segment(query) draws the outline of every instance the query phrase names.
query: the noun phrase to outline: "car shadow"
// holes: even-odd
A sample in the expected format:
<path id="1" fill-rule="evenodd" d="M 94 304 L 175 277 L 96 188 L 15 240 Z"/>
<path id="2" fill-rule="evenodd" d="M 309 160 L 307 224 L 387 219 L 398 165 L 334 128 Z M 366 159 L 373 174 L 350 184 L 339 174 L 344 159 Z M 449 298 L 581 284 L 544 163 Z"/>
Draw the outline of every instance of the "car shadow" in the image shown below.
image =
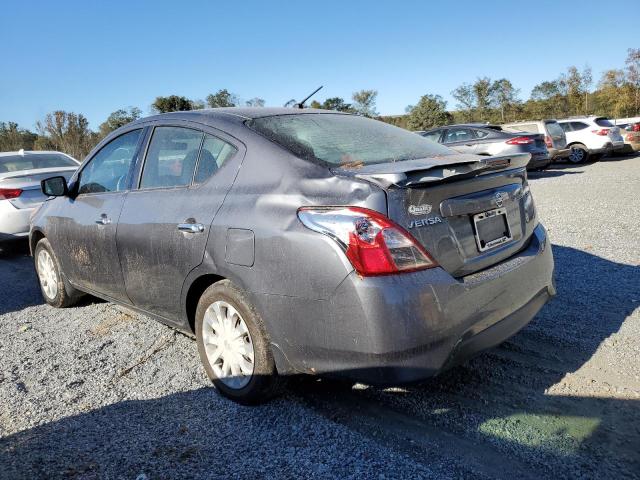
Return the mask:
<path id="1" fill-rule="evenodd" d="M 589 384 L 600 386 L 609 378 L 584 378 L 578 371 L 591 361 L 595 352 L 618 331 L 625 320 L 639 305 L 640 267 L 617 263 L 580 250 L 554 245 L 558 294 L 525 329 L 504 344 L 436 378 L 416 385 L 388 389 L 305 377 L 291 380 L 286 396 L 258 408 L 241 407 L 221 398 L 207 387 L 149 400 L 127 400 L 0 437 L 0 471 L 8 478 L 134 478 L 142 472 L 150 478 L 308 477 L 385 476 L 408 478 L 418 465 L 437 472 L 437 465 L 452 464 L 457 476 L 481 476 L 493 478 L 634 478 L 640 473 L 640 400 L 590 396 Z M 331 430 L 318 422 L 319 416 L 335 425 Z M 325 459 L 333 454 L 339 461 L 327 466 Z M 345 470 L 333 471 L 342 462 Z M 358 372 L 333 372 L 352 375 Z"/>

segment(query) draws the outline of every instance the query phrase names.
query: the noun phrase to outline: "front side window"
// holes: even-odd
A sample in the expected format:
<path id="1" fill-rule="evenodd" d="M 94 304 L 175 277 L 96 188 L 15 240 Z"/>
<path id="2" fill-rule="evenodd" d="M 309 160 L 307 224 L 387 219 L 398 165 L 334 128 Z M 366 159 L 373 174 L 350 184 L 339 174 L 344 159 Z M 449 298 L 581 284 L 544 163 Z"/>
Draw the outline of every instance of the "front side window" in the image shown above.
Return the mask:
<path id="1" fill-rule="evenodd" d="M 213 136 L 206 134 L 200 155 L 194 180 L 195 184 L 203 183 L 209 178 L 230 158 L 237 152 L 236 148 L 228 143 Z"/>
<path id="2" fill-rule="evenodd" d="M 571 122 L 571 127 L 573 131 L 577 131 L 582 130 L 588 127 L 588 124 L 581 122 Z"/>
<path id="3" fill-rule="evenodd" d="M 129 170 L 136 153 L 142 130 L 138 129 L 127 133 L 118 137 L 107 144 L 94 156 L 80 173 L 78 194 L 97 193 L 121 191 L 127 189 Z"/>
<path id="4" fill-rule="evenodd" d="M 140 188 L 155 188 L 189 186 L 192 181 L 203 137 L 203 132 L 181 127 L 156 127 L 151 138 L 144 164 Z"/>
<path id="5" fill-rule="evenodd" d="M 564 132 L 570 132 L 571 130 L 571 128 L 569 122 L 565 122 L 567 123 L 559 123 L 560 126 Z"/>
<path id="6" fill-rule="evenodd" d="M 301 113 L 257 118 L 246 122 L 247 126 L 301 158 L 331 166 L 342 166 L 349 167 L 407 160 L 456 154 L 457 153 L 437 143 L 432 142 L 412 132 L 379 121 L 353 115 L 335 114 L 317 114 Z"/>
<path id="7" fill-rule="evenodd" d="M 563 130 L 557 122 L 548 122 L 545 124 L 548 134 L 554 137 L 560 137 L 564 134 Z"/>

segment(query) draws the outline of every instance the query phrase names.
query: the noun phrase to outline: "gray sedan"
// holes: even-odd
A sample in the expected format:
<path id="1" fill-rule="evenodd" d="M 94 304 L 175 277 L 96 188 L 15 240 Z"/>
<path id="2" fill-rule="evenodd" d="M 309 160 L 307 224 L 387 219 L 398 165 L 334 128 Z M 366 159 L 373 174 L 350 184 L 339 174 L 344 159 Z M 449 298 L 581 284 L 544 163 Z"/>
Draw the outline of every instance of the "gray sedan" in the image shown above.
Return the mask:
<path id="1" fill-rule="evenodd" d="M 546 168 L 553 162 L 546 147 L 544 135 L 524 132 L 515 133 L 505 131 L 499 126 L 483 124 L 459 124 L 423 131 L 417 133 L 432 141 L 443 144 L 461 153 L 471 153 L 479 155 L 506 155 L 516 153 L 530 153 L 531 159 L 526 168 L 533 170 Z"/>
<path id="2" fill-rule="evenodd" d="M 357 116 L 313 109 L 229 108 L 165 114 L 139 120 L 112 133 L 94 149 L 70 181 L 56 176 L 43 182 L 44 192 L 53 197 L 33 216 L 30 243 L 44 300 L 54 307 L 70 306 L 85 292 L 133 309 L 195 336 L 204 370 L 221 393 L 241 403 L 258 403 L 273 394 L 284 377 L 301 374 L 338 376 L 376 384 L 395 384 L 417 381 L 436 374 L 507 338 L 526 325 L 555 292 L 551 243 L 538 219 L 524 170 L 529 154 L 494 157 L 463 155 L 398 127 Z"/>
<path id="3" fill-rule="evenodd" d="M 8 152 L 0 153 L 0 241 L 6 241 L 26 237 L 29 232 L 29 218 L 32 213 L 46 198 L 42 192 L 40 186 L 41 180 L 59 173 L 69 179 L 80 164 L 77 160 L 61 152 L 47 151 L 27 151 L 21 150 L 17 152 Z"/>

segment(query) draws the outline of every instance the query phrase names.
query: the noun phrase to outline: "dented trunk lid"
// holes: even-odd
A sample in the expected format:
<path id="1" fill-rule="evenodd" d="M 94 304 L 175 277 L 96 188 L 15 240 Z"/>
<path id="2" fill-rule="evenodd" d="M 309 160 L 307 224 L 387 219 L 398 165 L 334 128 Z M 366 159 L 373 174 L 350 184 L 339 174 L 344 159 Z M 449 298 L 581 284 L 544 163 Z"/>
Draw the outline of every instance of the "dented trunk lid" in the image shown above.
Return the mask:
<path id="1" fill-rule="evenodd" d="M 526 246 L 537 222 L 526 176 L 526 165 L 531 157 L 528 153 L 499 157 L 482 157 L 468 155 L 371 165 L 355 170 L 336 172 L 349 175 L 375 183 L 386 191 L 389 217 L 407 230 L 447 272 L 456 277 L 461 277 L 486 268 L 511 256 Z M 495 246 L 488 241 L 497 236 Z"/>

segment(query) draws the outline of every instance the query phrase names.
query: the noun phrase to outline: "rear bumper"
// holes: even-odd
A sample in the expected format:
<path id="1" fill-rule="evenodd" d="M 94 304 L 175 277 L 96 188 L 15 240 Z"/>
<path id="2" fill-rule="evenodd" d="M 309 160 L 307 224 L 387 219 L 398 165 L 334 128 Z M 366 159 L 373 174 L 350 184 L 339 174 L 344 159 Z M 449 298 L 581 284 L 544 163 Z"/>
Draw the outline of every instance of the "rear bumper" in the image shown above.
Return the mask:
<path id="1" fill-rule="evenodd" d="M 0 241 L 15 239 L 28 236 L 29 230 L 30 216 L 34 209 L 35 208 L 26 208 L 18 209 L 8 200 L 0 200 Z"/>
<path id="2" fill-rule="evenodd" d="M 539 225 L 535 230 L 529 245 L 525 250 L 505 261 L 490 268 L 459 279 L 454 278 L 440 268 L 394 276 L 362 278 L 351 273 L 329 299 L 313 302 L 287 297 L 256 298 L 258 308 L 268 325 L 280 359 L 286 359 L 287 366 L 278 361 L 279 372 L 298 371 L 344 377 L 373 384 L 397 384 L 417 381 L 435 375 L 485 349 L 501 343 L 527 324 L 555 292 L 553 281 L 553 257 L 544 228 Z M 277 325 L 268 320 L 278 318 Z"/>
<path id="3" fill-rule="evenodd" d="M 552 158 L 550 154 L 547 153 L 543 154 L 532 154 L 531 159 L 527 165 L 527 169 L 537 169 L 546 167 L 552 163 Z"/>

